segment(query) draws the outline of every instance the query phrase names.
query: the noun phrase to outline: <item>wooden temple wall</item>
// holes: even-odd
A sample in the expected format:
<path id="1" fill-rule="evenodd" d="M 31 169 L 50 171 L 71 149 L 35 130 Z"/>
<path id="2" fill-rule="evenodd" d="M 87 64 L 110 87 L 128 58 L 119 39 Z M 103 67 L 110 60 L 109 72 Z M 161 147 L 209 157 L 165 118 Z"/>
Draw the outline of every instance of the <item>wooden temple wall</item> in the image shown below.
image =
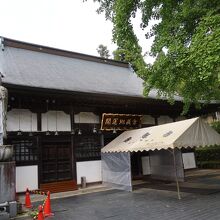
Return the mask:
<path id="1" fill-rule="evenodd" d="M 7 131 L 16 133 L 19 129 L 23 132 L 33 132 L 44 133 L 49 130 L 50 131 L 67 132 L 70 137 L 71 127 L 72 129 L 71 122 L 72 123 L 70 115 L 62 111 L 50 110 L 46 112 L 41 114 L 40 131 L 39 128 L 38 121 L 36 113 L 32 113 L 29 109 L 13 109 L 8 112 L 7 119 Z M 38 164 L 31 164 L 29 165 L 20 165 L 16 167 L 16 188 L 17 192 L 22 192 L 26 190 L 26 186 L 30 189 L 36 189 L 40 187 L 39 176 L 40 169 Z M 75 161 L 76 177 L 76 183 L 80 185 L 81 177 L 86 177 L 87 183 L 100 182 L 102 181 L 101 168 L 101 159 L 97 160 L 83 161 Z M 100 121 L 101 115 L 97 115 L 91 112 L 81 112 L 74 115 L 74 123 L 78 124 L 91 125 L 100 125 Z M 167 116 L 160 116 L 156 118 L 152 116 L 148 115 L 143 115 L 142 122 L 142 127 L 150 126 L 172 122 L 175 120 Z M 195 167 L 195 159 L 193 153 L 184 153 L 183 157 L 184 159 L 184 168 L 186 169 Z M 142 161 L 143 167 L 149 174 L 150 170 L 146 167 L 144 168 L 145 164 L 144 160 L 146 157 Z M 176 121 L 185 119 L 185 117 L 179 116 Z M 25 178 L 26 175 L 29 178 Z M 91 133 L 92 135 L 92 128 Z"/>

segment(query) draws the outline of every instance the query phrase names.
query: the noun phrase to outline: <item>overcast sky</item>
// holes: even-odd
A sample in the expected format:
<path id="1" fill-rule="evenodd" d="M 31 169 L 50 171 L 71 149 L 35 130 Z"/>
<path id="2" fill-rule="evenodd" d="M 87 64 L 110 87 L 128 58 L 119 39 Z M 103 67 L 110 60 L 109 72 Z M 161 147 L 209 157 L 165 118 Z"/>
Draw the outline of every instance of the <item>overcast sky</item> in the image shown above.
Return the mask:
<path id="1" fill-rule="evenodd" d="M 112 26 L 111 22 L 105 20 L 104 14 L 99 15 L 95 12 L 99 5 L 91 0 L 83 3 L 83 0 L 0 0 L 0 36 L 2 36 L 14 39 L 58 48 L 93 55 L 98 55 L 96 49 L 99 44 L 106 45 L 111 52 L 117 48 L 112 42 Z M 139 30 L 140 19 L 138 18 L 134 21 L 135 25 L 135 30 L 139 38 L 144 52 L 150 48 L 151 42 L 144 39 L 144 32 Z"/>

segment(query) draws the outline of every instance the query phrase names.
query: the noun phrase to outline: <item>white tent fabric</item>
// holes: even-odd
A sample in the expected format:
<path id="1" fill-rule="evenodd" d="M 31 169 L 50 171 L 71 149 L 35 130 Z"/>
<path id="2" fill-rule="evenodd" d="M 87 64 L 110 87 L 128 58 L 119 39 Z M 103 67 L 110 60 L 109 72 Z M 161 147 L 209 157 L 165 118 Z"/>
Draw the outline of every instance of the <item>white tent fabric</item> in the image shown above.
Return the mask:
<path id="1" fill-rule="evenodd" d="M 154 150 L 179 148 L 195 147 L 213 145 L 220 145 L 220 135 L 212 128 L 200 118 L 194 118 L 190 119 L 166 124 L 162 125 L 126 131 L 120 135 L 102 149 L 102 153 L 119 152 L 133 152 Z"/>
<path id="2" fill-rule="evenodd" d="M 131 158 L 130 153 L 129 153 L 123 152 L 125 153 L 116 153 L 102 154 L 102 180 L 105 185 L 109 187 L 112 187 L 118 189 L 122 189 L 128 191 L 132 191 L 132 183 L 131 162 Z"/>

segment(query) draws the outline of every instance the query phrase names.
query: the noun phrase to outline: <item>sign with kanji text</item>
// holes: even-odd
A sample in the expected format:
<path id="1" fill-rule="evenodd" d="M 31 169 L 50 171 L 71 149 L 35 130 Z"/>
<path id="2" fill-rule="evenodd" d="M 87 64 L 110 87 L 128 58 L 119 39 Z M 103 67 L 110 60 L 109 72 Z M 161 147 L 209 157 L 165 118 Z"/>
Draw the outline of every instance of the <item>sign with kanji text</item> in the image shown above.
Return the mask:
<path id="1" fill-rule="evenodd" d="M 103 112 L 101 126 L 101 130 L 125 130 L 136 129 L 141 127 L 141 119 L 142 115 L 123 114 L 104 113 Z"/>

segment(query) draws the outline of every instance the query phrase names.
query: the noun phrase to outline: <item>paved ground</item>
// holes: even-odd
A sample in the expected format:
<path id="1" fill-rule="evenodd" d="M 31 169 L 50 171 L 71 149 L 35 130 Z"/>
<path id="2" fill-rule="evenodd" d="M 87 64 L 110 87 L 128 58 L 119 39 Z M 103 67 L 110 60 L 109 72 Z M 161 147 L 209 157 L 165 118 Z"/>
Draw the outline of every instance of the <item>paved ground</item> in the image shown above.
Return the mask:
<path id="1" fill-rule="evenodd" d="M 113 190 L 104 192 L 94 193 L 86 195 L 76 196 L 52 201 L 52 208 L 55 215 L 54 220 L 103 220 L 107 219 L 116 220 L 157 220 L 176 220 L 174 219 L 183 220 L 208 220 L 206 219 L 213 220 L 220 219 L 220 211 L 219 207 L 220 201 L 220 193 L 207 195 L 189 194 L 184 193 L 182 200 L 178 200 L 175 192 L 147 189 L 139 189 L 131 193 L 117 190 Z"/>
<path id="2" fill-rule="evenodd" d="M 186 220 L 213 220 L 220 219 L 220 170 L 206 170 L 204 171 L 198 171 L 187 174 L 187 182 L 182 184 L 181 185 L 182 197 L 181 201 L 177 199 L 175 184 L 171 183 L 147 182 L 135 187 L 135 189 L 132 193 L 118 190 L 109 190 L 100 192 L 96 192 L 88 194 L 81 194 L 66 198 L 51 199 L 52 209 L 55 215 L 52 219 L 57 220 L 136 220 Z M 39 204 L 37 201 L 35 207 Z"/>

